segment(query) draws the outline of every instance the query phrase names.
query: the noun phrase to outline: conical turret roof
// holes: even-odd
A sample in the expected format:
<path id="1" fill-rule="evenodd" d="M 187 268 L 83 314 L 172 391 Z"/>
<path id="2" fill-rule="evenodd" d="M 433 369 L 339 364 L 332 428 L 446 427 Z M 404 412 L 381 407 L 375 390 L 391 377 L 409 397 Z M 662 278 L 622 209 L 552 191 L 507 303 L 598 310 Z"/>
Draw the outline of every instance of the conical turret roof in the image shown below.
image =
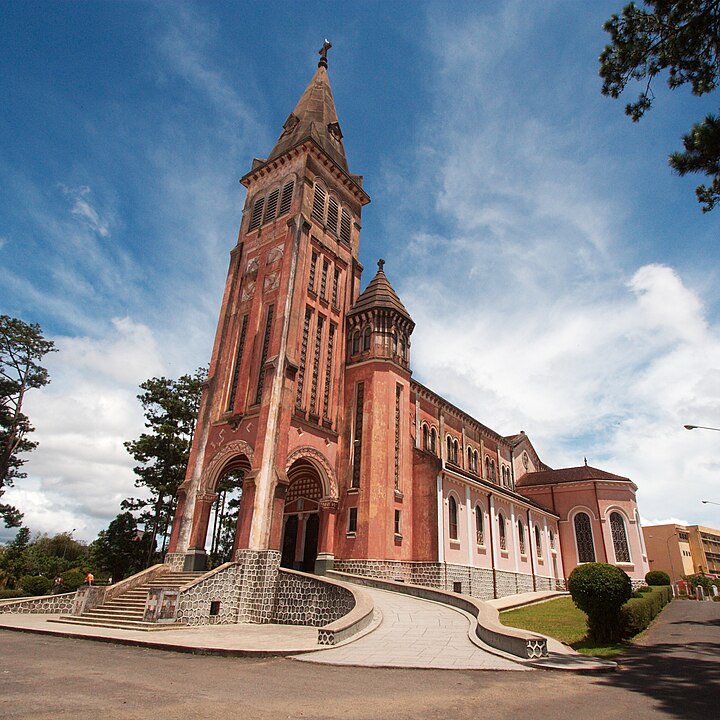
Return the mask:
<path id="1" fill-rule="evenodd" d="M 327 71 L 327 62 L 324 57 L 320 62 L 316 73 L 284 125 L 284 130 L 270 154 L 267 161 L 273 160 L 304 141 L 311 139 L 348 174 L 348 165 L 342 140 L 342 133 L 340 129 Z"/>
<path id="2" fill-rule="evenodd" d="M 393 310 L 408 321 L 414 328 L 414 322 L 392 287 L 383 270 L 384 260 L 380 259 L 378 263 L 378 270 L 375 276 L 357 299 L 348 315 L 352 315 L 377 309 Z"/>

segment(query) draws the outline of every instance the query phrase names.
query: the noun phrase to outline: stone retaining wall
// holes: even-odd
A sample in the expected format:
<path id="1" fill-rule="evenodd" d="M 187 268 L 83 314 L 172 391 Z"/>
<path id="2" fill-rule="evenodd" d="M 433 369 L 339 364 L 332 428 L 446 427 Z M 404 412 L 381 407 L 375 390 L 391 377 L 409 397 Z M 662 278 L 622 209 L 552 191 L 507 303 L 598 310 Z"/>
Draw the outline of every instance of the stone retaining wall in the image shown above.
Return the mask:
<path id="1" fill-rule="evenodd" d="M 76 592 L 55 595 L 26 598 L 11 599 L 0 601 L 0 613 L 35 614 L 62 614 L 69 613 L 72 609 Z"/>
<path id="2" fill-rule="evenodd" d="M 335 559 L 333 569 L 339 572 L 414 584 L 467 594 L 480 599 L 487 600 L 536 590 L 564 590 L 564 581 L 536 575 L 534 588 L 532 575 L 455 564 L 422 562 L 365 560 L 349 560 Z"/>
<path id="3" fill-rule="evenodd" d="M 351 591 L 338 585 L 283 569 L 279 574 L 278 591 L 274 622 L 279 624 L 321 626 L 331 623 L 349 613 L 355 607 L 355 600 Z"/>

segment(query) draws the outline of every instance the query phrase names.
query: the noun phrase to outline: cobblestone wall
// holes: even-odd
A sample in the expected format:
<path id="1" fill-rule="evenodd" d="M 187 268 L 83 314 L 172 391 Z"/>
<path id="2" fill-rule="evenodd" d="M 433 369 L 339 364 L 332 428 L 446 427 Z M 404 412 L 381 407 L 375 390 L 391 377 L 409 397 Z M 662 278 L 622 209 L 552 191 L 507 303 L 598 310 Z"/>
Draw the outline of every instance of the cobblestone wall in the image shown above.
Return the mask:
<path id="1" fill-rule="evenodd" d="M 275 622 L 282 624 L 297 625 L 307 625 L 321 627 L 341 618 L 353 609 L 355 601 L 351 592 L 343 587 L 281 570 L 279 574 L 277 601 L 275 612 Z"/>
<path id="2" fill-rule="evenodd" d="M 75 594 L 74 592 L 55 595 L 23 599 L 12 599 L 0 602 L 0 613 L 37 614 L 60 614 L 69 613 L 72 609 Z"/>
<path id="3" fill-rule="evenodd" d="M 493 599 L 495 588 L 493 578 L 493 570 L 453 564 L 364 560 L 341 560 L 335 559 L 334 569 L 341 572 L 409 583 L 464 593 L 483 600 Z M 532 575 L 499 570 L 495 572 L 496 596 L 500 597 L 533 591 L 533 580 Z M 559 581 L 549 578 L 536 577 L 537 590 L 564 590 L 564 581 Z"/>
<path id="4" fill-rule="evenodd" d="M 178 598 L 176 620 L 189 625 L 220 624 L 237 623 L 239 590 L 238 579 L 243 574 L 240 567 L 232 563 L 228 563 L 219 567 L 214 574 L 198 582 L 186 591 L 181 592 Z M 211 608 L 216 612 L 211 615 Z M 211 603 L 219 603 L 213 607 Z"/>

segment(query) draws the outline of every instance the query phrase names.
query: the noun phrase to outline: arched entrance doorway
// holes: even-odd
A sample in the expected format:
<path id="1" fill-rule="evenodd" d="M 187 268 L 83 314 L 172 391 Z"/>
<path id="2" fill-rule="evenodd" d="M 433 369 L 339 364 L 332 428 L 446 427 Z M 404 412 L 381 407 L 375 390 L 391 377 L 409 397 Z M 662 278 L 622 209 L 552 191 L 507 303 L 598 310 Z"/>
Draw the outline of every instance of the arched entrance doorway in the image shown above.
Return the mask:
<path id="1" fill-rule="evenodd" d="M 211 509 L 206 546 L 208 553 L 209 568 L 214 568 L 232 559 L 241 507 L 243 478 L 250 469 L 250 462 L 247 456 L 243 454 L 231 459 L 223 469 L 218 478 L 215 488 L 215 498 Z"/>
<path id="2" fill-rule="evenodd" d="M 323 484 L 318 471 L 308 459 L 301 458 L 292 463 L 287 473 L 289 482 L 285 502 L 281 560 L 281 566 L 313 573 L 318 552 L 318 545 L 320 533 L 320 501 L 323 496 Z"/>

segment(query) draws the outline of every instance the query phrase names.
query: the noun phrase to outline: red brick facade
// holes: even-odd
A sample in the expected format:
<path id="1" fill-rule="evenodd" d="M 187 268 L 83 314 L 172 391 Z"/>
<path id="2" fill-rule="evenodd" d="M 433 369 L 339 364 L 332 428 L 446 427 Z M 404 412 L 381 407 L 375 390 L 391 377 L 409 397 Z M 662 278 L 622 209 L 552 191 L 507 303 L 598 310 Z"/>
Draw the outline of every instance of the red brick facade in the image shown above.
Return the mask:
<path id="1" fill-rule="evenodd" d="M 369 202 L 360 177 L 349 172 L 324 58 L 267 160 L 257 160 L 242 181 L 248 190 L 237 245 L 233 247 L 213 352 L 186 478 L 180 490 L 169 552 L 191 558 L 189 565 L 203 566 L 209 518 L 219 479 L 231 468 L 245 472 L 235 543 L 236 550 L 281 550 L 283 565 L 310 570 L 331 567 L 435 584 L 480 595 L 499 595 L 526 589 L 555 587 L 577 563 L 570 517 L 578 505 L 591 509 L 599 560 L 615 558 L 605 550 L 610 537 L 604 525 L 611 510 L 624 514 L 632 563 L 624 563 L 637 580 L 648 568 L 639 546 L 634 484 L 616 476 L 568 481 L 542 463 L 524 434 L 504 438 L 412 379 L 410 369 L 410 339 L 415 324 L 388 282 L 381 260 L 376 275 L 361 294 L 359 236 L 362 207 Z M 522 484 L 537 472 L 545 484 Z"/>

